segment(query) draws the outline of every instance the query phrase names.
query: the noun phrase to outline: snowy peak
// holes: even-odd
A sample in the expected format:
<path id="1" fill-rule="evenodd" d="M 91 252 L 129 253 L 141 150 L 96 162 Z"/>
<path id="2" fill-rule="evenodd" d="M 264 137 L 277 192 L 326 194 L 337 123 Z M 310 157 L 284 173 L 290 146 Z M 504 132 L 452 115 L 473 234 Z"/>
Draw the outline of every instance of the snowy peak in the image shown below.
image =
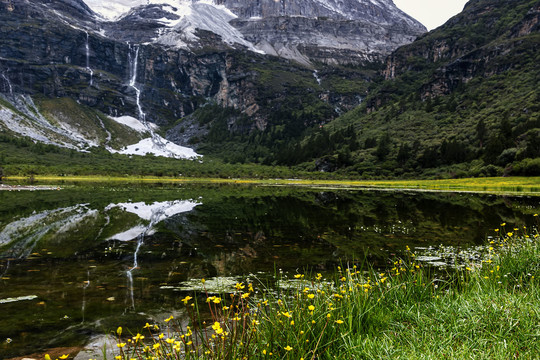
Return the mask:
<path id="1" fill-rule="evenodd" d="M 378 24 L 391 25 L 397 23 L 405 23 L 418 30 L 424 32 L 426 31 L 425 27 L 415 20 L 397 8 L 391 0 L 306 0 L 302 1 L 268 0 L 250 1 L 252 0 L 215 0 L 217 4 L 224 5 L 240 18 L 256 20 L 262 18 L 281 16 L 288 16 L 293 17 L 297 16 L 315 19 L 322 18 L 328 18 L 338 20 L 366 20 Z"/>
<path id="2" fill-rule="evenodd" d="M 139 43 L 152 43 L 174 48 L 192 49 L 200 46 L 201 40 L 197 34 L 199 30 L 208 31 L 219 36 L 221 41 L 229 46 L 234 47 L 238 46 L 247 48 L 252 51 L 257 52 L 256 48 L 249 42 L 245 40 L 243 35 L 229 23 L 237 16 L 224 6 L 215 4 L 210 1 L 193 1 L 189 0 L 179 1 L 166 0 L 158 1 L 122 1 L 104 4 L 94 0 L 85 0 L 89 5 L 104 18 L 114 20 L 106 25 L 109 34 L 118 36 L 124 41 Z"/>
<path id="3" fill-rule="evenodd" d="M 396 48 L 412 41 L 426 30 L 424 26 L 397 8 L 391 0 L 299 0 L 295 1 L 273 0 L 116 0 L 105 3 L 97 0 L 84 0 L 92 9 L 105 19 L 115 19 L 106 26 L 108 33 L 124 41 L 147 44 L 157 44 L 171 48 L 194 49 L 202 48 L 209 44 L 219 47 L 245 48 L 251 51 L 289 58 L 310 66 L 312 60 L 329 63 L 349 62 L 356 63 L 380 60 Z M 340 50 L 340 60 L 329 59 L 333 49 Z M 217 38 L 207 37 L 201 30 L 216 34 Z M 324 55 L 318 54 L 321 49 Z"/>

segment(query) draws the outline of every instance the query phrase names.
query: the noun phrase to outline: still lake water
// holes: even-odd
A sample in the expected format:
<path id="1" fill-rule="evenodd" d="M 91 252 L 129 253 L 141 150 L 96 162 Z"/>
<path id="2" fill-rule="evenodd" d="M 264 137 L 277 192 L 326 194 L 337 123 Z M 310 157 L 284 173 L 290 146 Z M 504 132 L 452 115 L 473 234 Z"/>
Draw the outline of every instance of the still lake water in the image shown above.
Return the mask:
<path id="1" fill-rule="evenodd" d="M 137 331 L 144 323 L 174 315 L 181 316 L 181 298 L 192 293 L 189 280 L 223 278 L 239 282 L 250 276 L 262 279 L 280 271 L 291 274 L 308 269 L 319 272 L 328 272 L 344 262 L 367 259 L 382 268 L 391 254 L 398 254 L 407 246 L 418 249 L 441 244 L 464 249 L 484 244 L 487 237 L 504 221 L 512 227 L 532 226 L 535 222 L 533 214 L 540 211 L 540 198 L 450 193 L 324 189 L 318 188 L 211 185 L 108 185 L 68 186 L 60 191 L 0 192 L 0 359 L 26 354 L 53 347 L 80 345 L 96 334 L 110 332 L 120 325 Z"/>

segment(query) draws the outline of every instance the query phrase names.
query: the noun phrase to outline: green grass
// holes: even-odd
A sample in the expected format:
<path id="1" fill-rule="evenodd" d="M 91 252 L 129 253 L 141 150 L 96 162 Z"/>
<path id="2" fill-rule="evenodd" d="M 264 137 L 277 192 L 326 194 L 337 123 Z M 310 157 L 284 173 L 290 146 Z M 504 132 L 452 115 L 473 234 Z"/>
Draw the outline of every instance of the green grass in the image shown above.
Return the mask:
<path id="1" fill-rule="evenodd" d="M 96 175 L 78 176 L 35 175 L 32 181 L 42 184 L 48 184 L 76 182 L 104 182 L 119 183 L 123 182 L 150 183 L 223 183 L 265 185 L 310 186 L 340 188 L 405 189 L 423 191 L 442 191 L 529 195 L 536 196 L 540 195 L 540 177 L 505 177 L 437 180 L 357 180 L 353 179 L 343 180 L 321 179 L 268 179 L 263 179 L 250 177 L 228 178 L 196 177 L 170 177 L 132 176 L 102 176 Z M 3 178 L 9 183 L 21 183 L 29 178 L 25 176 L 10 176 Z"/>
<path id="2" fill-rule="evenodd" d="M 537 232 L 527 233 L 526 229 L 508 229 L 502 224 L 478 261 L 468 262 L 445 272 L 424 267 L 415 260 L 415 254 L 409 251 L 384 269 L 367 268 L 365 272 L 355 266 L 338 269 L 335 279 L 325 279 L 319 274 L 296 274 L 292 279 L 279 274 L 272 285 L 254 282 L 237 284 L 229 293 L 217 295 L 203 291 L 202 298 L 196 295 L 184 297 L 185 310 L 191 320 L 188 328 L 171 317 L 160 324 L 147 324 L 136 334 L 118 329 L 118 359 L 404 359 L 537 359 L 540 352 L 540 293 L 539 289 L 540 263 L 540 240 Z"/>

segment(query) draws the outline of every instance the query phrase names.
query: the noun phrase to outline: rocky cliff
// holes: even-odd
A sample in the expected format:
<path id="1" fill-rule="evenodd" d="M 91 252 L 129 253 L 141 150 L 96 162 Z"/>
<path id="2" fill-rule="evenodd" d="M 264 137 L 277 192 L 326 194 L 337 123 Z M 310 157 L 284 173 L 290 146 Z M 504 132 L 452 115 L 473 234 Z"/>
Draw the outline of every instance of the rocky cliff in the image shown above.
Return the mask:
<path id="1" fill-rule="evenodd" d="M 308 66 L 315 62 L 357 64 L 383 60 L 385 56 L 403 44 L 409 43 L 426 31 L 425 27 L 401 11 L 389 0 L 372 1 L 368 0 L 307 0 L 285 1 L 263 0 L 258 1 L 242 0 L 219 0 L 211 1 L 177 0 L 127 1 L 117 0 L 111 3 L 119 6 L 116 10 L 96 0 L 85 0 L 89 5 L 109 17 L 117 16 L 115 24 L 125 31 L 114 29 L 116 36 L 125 37 L 138 42 L 156 42 L 170 47 L 200 48 L 200 38 L 194 34 L 194 29 L 207 30 L 219 35 L 223 41 L 232 46 L 242 46 L 250 50 L 291 59 Z"/>
<path id="2" fill-rule="evenodd" d="M 364 64 L 368 62 L 380 61 L 399 46 L 410 42 L 426 31 L 425 27 L 399 10 L 391 1 L 348 0 L 344 1 L 327 0 L 307 1 L 278 1 L 268 0 L 256 1 L 234 0 L 217 0 L 217 3 L 223 4 L 239 17 L 230 23 L 237 28 L 257 48 L 269 54 L 294 59 L 302 63 L 308 64 L 312 61 L 330 64 Z"/>
<path id="3" fill-rule="evenodd" d="M 387 79 L 397 78 L 409 71 L 416 72 L 425 71 L 432 72 L 430 79 L 422 85 L 421 95 L 423 98 L 449 94 L 459 86 L 468 82 L 475 77 L 490 77 L 519 67 L 523 59 L 531 56 L 538 52 L 538 41 L 524 41 L 526 36 L 536 33 L 540 30 L 540 6 L 537 1 L 508 1 L 502 4 L 498 1 L 472 0 L 466 6 L 463 12 L 457 15 L 437 30 L 422 36 L 412 44 L 400 48 L 387 58 L 384 74 Z"/>

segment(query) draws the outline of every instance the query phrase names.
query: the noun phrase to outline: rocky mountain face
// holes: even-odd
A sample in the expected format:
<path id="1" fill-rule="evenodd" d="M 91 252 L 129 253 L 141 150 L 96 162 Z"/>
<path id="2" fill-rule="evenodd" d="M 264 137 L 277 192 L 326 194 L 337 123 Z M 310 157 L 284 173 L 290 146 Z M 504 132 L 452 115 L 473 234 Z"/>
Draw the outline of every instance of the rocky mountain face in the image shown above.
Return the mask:
<path id="1" fill-rule="evenodd" d="M 283 1 L 263 0 L 259 1 L 239 0 L 218 0 L 217 3 L 223 4 L 239 17 L 230 23 L 241 32 L 247 40 L 266 53 L 293 59 L 307 64 L 312 61 L 330 64 L 360 64 L 384 59 L 389 53 L 401 45 L 412 41 L 419 35 L 426 31 L 425 27 L 399 10 L 391 1 L 348 0 L 344 1 L 327 0 L 305 1 Z"/>
<path id="2" fill-rule="evenodd" d="M 152 123 L 175 130 L 174 123 L 207 103 L 234 109 L 239 113 L 228 121 L 227 129 L 240 131 L 263 130 L 273 124 L 272 115 L 281 109 L 284 100 L 304 99 L 288 111 L 297 111 L 306 106 L 326 107 L 326 118 L 330 119 L 358 105 L 365 93 L 336 86 L 342 80 L 370 81 L 371 73 L 354 70 L 335 71 L 330 67 L 319 66 L 320 73 L 313 72 L 313 63 L 337 64 L 377 62 L 397 46 L 409 42 L 425 30 L 421 25 L 397 9 L 391 1 L 350 0 L 345 2 L 310 0 L 288 2 L 262 1 L 129 1 L 120 0 L 104 3 L 91 0 L 0 0 L 0 91 L 3 108 L 0 125 L 6 130 L 41 141 L 44 136 L 53 144 L 66 145 L 65 132 L 76 132 L 77 122 L 69 124 L 65 120 L 73 116 L 62 106 L 41 114 L 44 102 L 53 107 L 50 99 L 73 99 L 71 106 L 92 119 L 95 109 L 112 118 L 130 116 L 142 122 L 154 139 Z M 96 120 L 89 134 L 76 133 L 71 145 L 83 138 L 88 146 L 109 144 L 112 129 L 105 123 Z M 186 143 L 190 140 L 169 129 L 169 138 Z M 14 123 L 34 124 L 34 131 L 13 127 Z M 308 126 L 320 120 L 322 115 L 311 120 L 306 117 L 301 126 Z M 241 125 L 235 123 L 239 118 L 249 118 Z M 46 134 L 52 126 L 54 134 Z M 283 110 L 284 121 L 289 115 Z M 207 127 L 199 134 L 206 135 Z"/>
<path id="3" fill-rule="evenodd" d="M 362 105 L 327 125 L 333 130 L 326 137 L 337 139 L 329 143 L 321 134 L 310 135 L 300 141 L 294 152 L 305 154 L 301 161 L 310 161 L 317 157 L 318 169 L 367 176 L 455 176 L 540 175 L 540 95 L 538 88 L 540 53 L 540 6 L 538 0 L 471 0 L 459 14 L 440 27 L 420 37 L 412 43 L 399 48 L 388 57 L 382 74 L 386 79 L 372 87 Z M 326 146 L 326 151 L 319 150 Z"/>
<path id="4" fill-rule="evenodd" d="M 473 0 L 468 3 L 463 11 L 434 32 L 422 36 L 412 44 L 402 47 L 388 57 L 384 74 L 387 79 L 397 78 L 408 71 L 433 71 L 430 81 L 423 84 L 421 94 L 422 98 L 439 96 L 451 93 L 459 86 L 468 82 L 476 77 L 490 77 L 519 67 L 522 59 L 538 52 L 538 43 L 525 38 L 540 31 L 540 3 L 533 1 L 508 1 L 503 4 L 498 1 Z"/>
<path id="5" fill-rule="evenodd" d="M 306 65 L 311 65 L 313 61 L 334 64 L 360 64 L 377 60 L 382 61 L 386 55 L 401 45 L 409 43 L 426 31 L 425 27 L 401 11 L 390 0 L 349 0 L 345 1 L 327 0 L 305 0 L 287 1 L 261 0 L 257 1 L 243 0 L 217 0 L 213 2 L 188 0 L 116 1 L 123 5 L 118 12 L 96 0 L 85 1 L 104 15 L 120 15 L 120 20 L 115 23 L 127 31 L 115 31 L 139 42 L 151 41 L 174 47 L 200 48 L 199 38 L 192 33 L 194 29 L 208 30 L 221 36 L 223 41 L 231 45 L 240 45 L 252 50 L 293 60 Z M 127 14 L 118 14 L 131 6 Z"/>

